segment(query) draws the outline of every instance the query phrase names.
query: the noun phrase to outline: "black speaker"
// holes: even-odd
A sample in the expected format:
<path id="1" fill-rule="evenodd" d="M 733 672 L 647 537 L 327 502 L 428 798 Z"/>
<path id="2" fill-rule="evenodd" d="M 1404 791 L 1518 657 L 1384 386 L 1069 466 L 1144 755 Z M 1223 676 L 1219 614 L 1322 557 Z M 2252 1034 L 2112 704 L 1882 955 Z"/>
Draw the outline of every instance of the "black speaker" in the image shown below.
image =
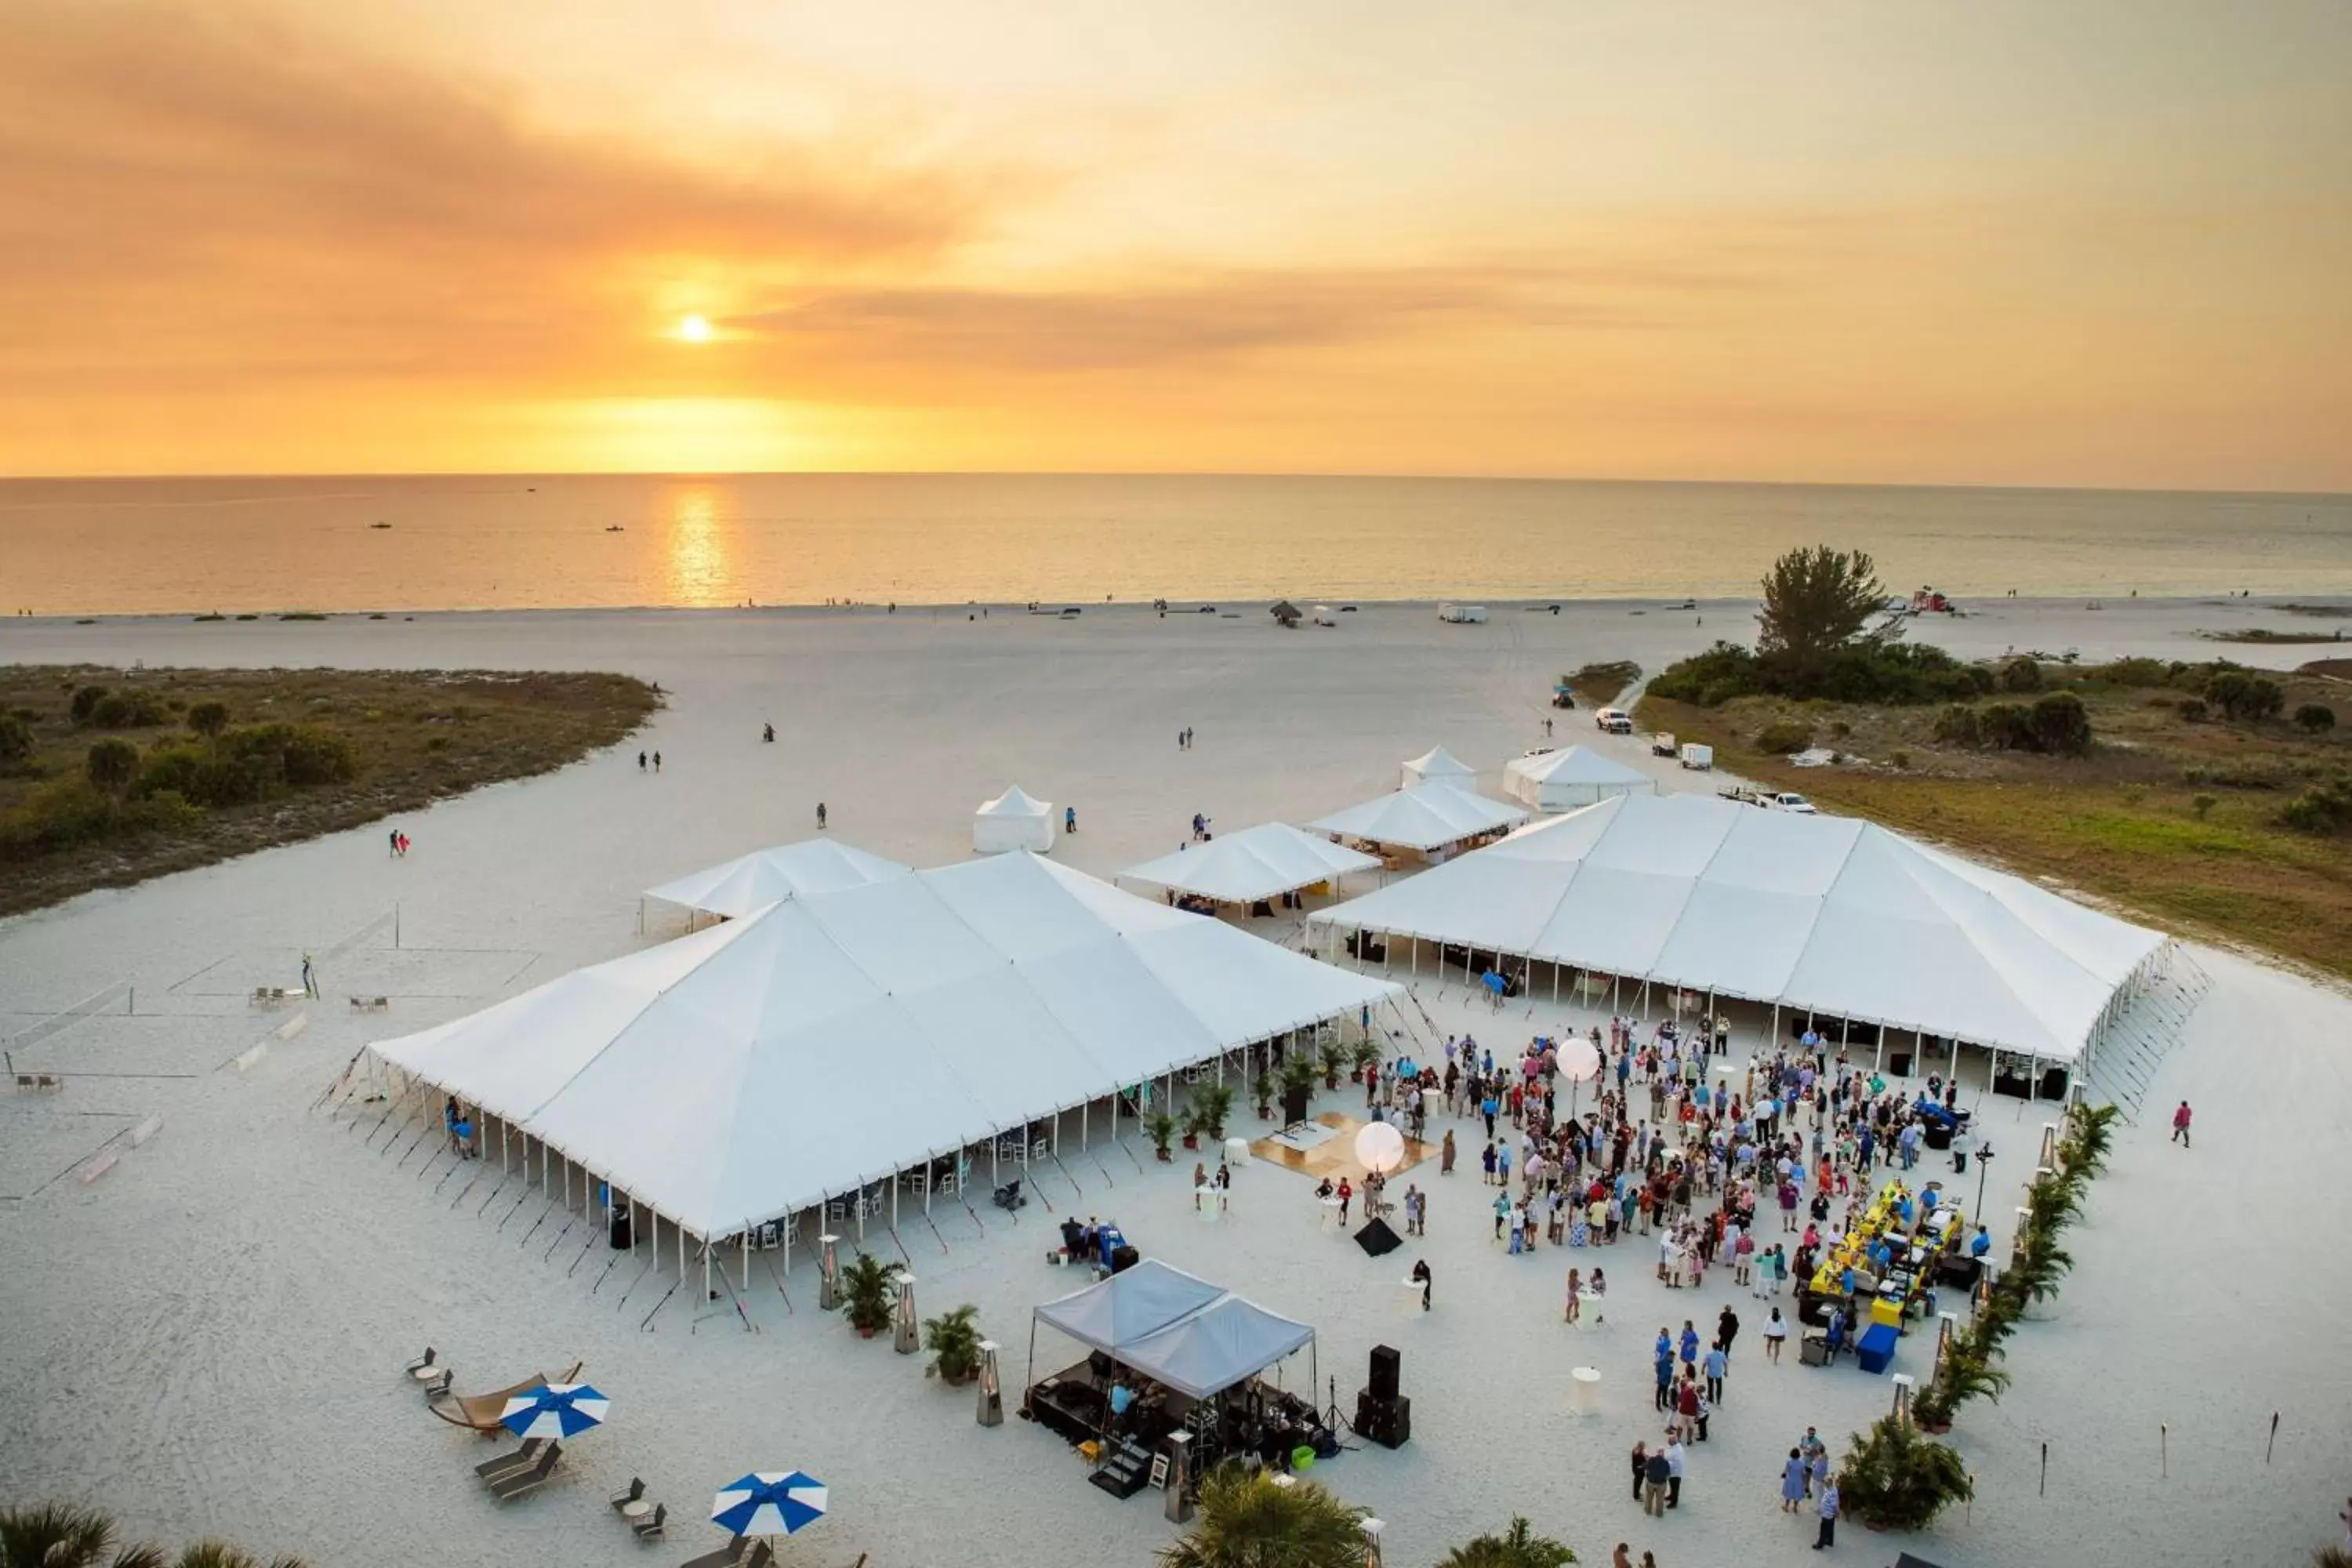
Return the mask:
<path id="1" fill-rule="evenodd" d="M 1387 1398 L 1378 1397 L 1369 1389 L 1360 1393 L 1354 1425 L 1359 1435 L 1367 1440 L 1392 1449 L 1399 1447 L 1410 1440 L 1410 1399 L 1402 1395 Z"/>
<path id="2" fill-rule="evenodd" d="M 1381 1345 L 1374 1348 L 1370 1353 L 1368 1393 L 1373 1397 L 1384 1401 L 1397 1399 L 1400 1390 L 1401 1352 L 1392 1347 Z"/>
<path id="3" fill-rule="evenodd" d="M 1286 1127 L 1302 1124 L 1307 1121 L 1307 1108 L 1312 1090 L 1311 1084 L 1285 1088 L 1282 1094 L 1283 1121 Z"/>
<path id="4" fill-rule="evenodd" d="M 2040 1098 L 2044 1100 L 2062 1100 L 2066 1097 L 2068 1090 L 2068 1072 L 2064 1068 L 2052 1067 L 2044 1069 L 2040 1089 Z"/>
<path id="5" fill-rule="evenodd" d="M 1367 1255 L 1374 1257 L 1383 1256 L 1402 1246 L 1401 1237 L 1383 1221 L 1374 1217 L 1355 1235 L 1354 1239 Z"/>
<path id="6" fill-rule="evenodd" d="M 614 1210 L 610 1223 L 610 1247 L 615 1250 L 629 1250 L 632 1244 L 632 1232 L 630 1212 L 626 1207 Z"/>
<path id="7" fill-rule="evenodd" d="M 1895 1051 L 1888 1056 L 1888 1069 L 1895 1077 L 1907 1077 L 1911 1074 L 1913 1053 L 1908 1051 Z"/>

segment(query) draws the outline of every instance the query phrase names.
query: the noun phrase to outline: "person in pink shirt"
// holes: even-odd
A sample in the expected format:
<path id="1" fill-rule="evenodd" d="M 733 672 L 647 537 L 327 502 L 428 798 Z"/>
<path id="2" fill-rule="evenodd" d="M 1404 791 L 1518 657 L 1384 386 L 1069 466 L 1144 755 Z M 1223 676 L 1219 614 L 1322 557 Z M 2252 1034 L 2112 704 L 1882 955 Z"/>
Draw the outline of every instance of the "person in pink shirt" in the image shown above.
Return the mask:
<path id="1" fill-rule="evenodd" d="M 2179 1104 L 2172 1119 L 2172 1141 L 2179 1142 L 2185 1149 L 2189 1146 L 2190 1135 L 2191 1108 L 2185 1099 Z"/>

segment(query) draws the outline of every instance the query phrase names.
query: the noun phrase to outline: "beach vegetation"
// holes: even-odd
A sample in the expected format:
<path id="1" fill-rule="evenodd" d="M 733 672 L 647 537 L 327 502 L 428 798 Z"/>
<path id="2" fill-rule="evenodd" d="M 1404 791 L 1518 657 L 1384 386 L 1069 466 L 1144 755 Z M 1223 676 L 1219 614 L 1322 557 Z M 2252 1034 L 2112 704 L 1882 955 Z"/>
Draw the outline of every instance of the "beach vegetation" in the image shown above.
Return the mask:
<path id="1" fill-rule="evenodd" d="M 1222 1141 L 1235 1093 L 1230 1087 L 1213 1083 L 1197 1086 L 1191 1093 L 1191 1119 L 1193 1131 L 1214 1141 Z"/>
<path id="2" fill-rule="evenodd" d="M 2315 835 L 2341 835 L 2352 829 L 2352 778 L 2340 776 L 2313 787 L 2281 810 L 2281 824 L 2300 833 Z"/>
<path id="3" fill-rule="evenodd" d="M 2284 692 L 2278 681 L 2236 667 L 2223 667 L 2214 669 L 2204 680 L 2201 696 L 2231 721 L 2251 721 L 2276 716 L 2284 703 Z"/>
<path id="4" fill-rule="evenodd" d="M 1286 1056 L 1281 1065 L 1281 1084 L 1286 1091 L 1311 1089 L 1321 1070 L 1318 1061 L 1306 1051 L 1297 1051 Z"/>
<path id="5" fill-rule="evenodd" d="M 841 1275 L 845 1317 L 861 1336 L 869 1338 L 890 1324 L 892 1303 L 891 1273 L 880 1260 L 861 1249 Z"/>
<path id="6" fill-rule="evenodd" d="M 1870 625 L 1882 614 L 1886 597 L 1871 556 L 1865 552 L 1844 552 L 1822 544 L 1791 550 L 1774 562 L 1763 579 L 1758 644 L 1758 658 L 1796 690 L 1818 679 L 1832 659 L 1862 641 L 1878 640 Z"/>
<path id="7" fill-rule="evenodd" d="M 2335 710 L 2325 703 L 2308 702 L 2298 706 L 2293 715 L 2293 721 L 2297 728 L 2309 734 L 2318 734 L 2333 729 L 2337 721 Z"/>
<path id="8" fill-rule="evenodd" d="M 264 1568 L 263 1560 L 226 1542 L 205 1541 L 183 1548 L 175 1556 L 152 1544 L 119 1544 L 115 1521 L 99 1510 L 62 1504 L 49 1503 L 0 1510 L 0 1568 Z M 268 1568 L 306 1568 L 301 1559 L 282 1555 L 268 1560 Z"/>
<path id="9" fill-rule="evenodd" d="M 1528 1520 L 1516 1515 L 1504 1533 L 1481 1535 L 1450 1552 L 1437 1568 L 1567 1568 L 1580 1560 L 1574 1551 L 1556 1539 L 1536 1535 Z"/>
<path id="10" fill-rule="evenodd" d="M 982 1361 L 982 1336 L 976 1325 L 977 1305 L 966 1303 L 939 1316 L 927 1319 L 923 1324 L 923 1345 L 934 1355 L 926 1375 L 936 1375 L 950 1385 L 961 1385 L 978 1373 Z"/>
<path id="11" fill-rule="evenodd" d="M 1929 1438 L 1904 1418 L 1889 1414 L 1873 1424 L 1867 1434 L 1854 1433 L 1837 1476 L 1843 1508 L 1853 1517 L 1876 1529 L 1904 1531 L 1923 1531 L 1948 1504 L 1973 1499 L 1973 1483 L 1960 1457 L 1952 1449 Z"/>
<path id="12" fill-rule="evenodd" d="M 0 915 L 38 907 L 100 886 L 116 886 L 374 821 L 485 784 L 544 773 L 625 738 L 659 705 L 650 685 L 616 675 L 252 669 L 122 671 L 85 667 L 0 668 Z M 91 731 L 172 725 L 142 747 L 122 737 L 133 758 L 131 779 L 102 789 L 89 776 Z M 109 752 L 109 778 L 120 780 L 121 752 Z M 470 724 L 451 721 L 458 708 L 478 715 Z"/>
<path id="13" fill-rule="evenodd" d="M 1346 1503 L 1311 1479 L 1280 1487 L 1270 1471 L 1250 1471 L 1230 1460 L 1209 1470 L 1201 1479 L 1195 1524 L 1187 1534 L 1158 1550 L 1160 1568 L 1361 1568 L 1367 1552 L 1360 1524 L 1365 1510 Z"/>
<path id="14" fill-rule="evenodd" d="M 1261 1120 L 1271 1117 L 1276 1085 L 1272 1074 L 1262 1069 L 1255 1077 L 1252 1082 L 1252 1097 L 1255 1112 Z"/>
<path id="15" fill-rule="evenodd" d="M 120 797 L 127 791 L 137 775 L 140 765 L 140 756 L 135 747 L 119 739 L 108 738 L 92 744 L 87 752 L 86 773 L 91 785 L 108 797 Z"/>
<path id="16" fill-rule="evenodd" d="M 1341 1071 L 1349 1068 L 1350 1054 L 1348 1048 L 1334 1038 L 1322 1044 L 1319 1050 L 1319 1059 L 1327 1089 L 1337 1089 Z"/>
<path id="17" fill-rule="evenodd" d="M 1642 674 L 1641 666 L 1630 660 L 1592 661 L 1561 676 L 1559 683 L 1567 687 L 1574 696 L 1590 707 L 1610 704 L 1636 681 Z"/>
<path id="18" fill-rule="evenodd" d="M 2040 664 L 2030 657 L 2018 657 L 2008 659 L 2001 665 L 1999 678 L 2001 689 L 2013 693 L 2030 693 L 2042 690 L 2043 683 Z"/>
<path id="19" fill-rule="evenodd" d="M 1776 721 L 1759 731 L 1756 740 L 1757 748 L 1765 752 L 1777 755 L 1788 755 L 1808 749 L 1813 739 L 1811 730 L 1802 723 L 1786 721 Z"/>

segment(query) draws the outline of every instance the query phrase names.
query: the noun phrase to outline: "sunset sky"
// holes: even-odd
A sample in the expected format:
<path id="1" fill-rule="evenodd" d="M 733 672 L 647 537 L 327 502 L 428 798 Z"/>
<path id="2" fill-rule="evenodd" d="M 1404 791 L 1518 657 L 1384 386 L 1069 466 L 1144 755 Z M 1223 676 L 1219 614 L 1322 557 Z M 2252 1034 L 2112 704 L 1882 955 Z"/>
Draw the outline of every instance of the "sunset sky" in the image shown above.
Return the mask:
<path id="1" fill-rule="evenodd" d="M 389 0 L 158 6 L 106 0 L 0 0 L 0 474 L 503 470 L 1031 469 L 1507 474 L 2352 490 L 2352 6 L 2336 0 L 1557 0 L 1436 5 L 1419 0 L 878 0 L 842 6 L 775 0 Z"/>

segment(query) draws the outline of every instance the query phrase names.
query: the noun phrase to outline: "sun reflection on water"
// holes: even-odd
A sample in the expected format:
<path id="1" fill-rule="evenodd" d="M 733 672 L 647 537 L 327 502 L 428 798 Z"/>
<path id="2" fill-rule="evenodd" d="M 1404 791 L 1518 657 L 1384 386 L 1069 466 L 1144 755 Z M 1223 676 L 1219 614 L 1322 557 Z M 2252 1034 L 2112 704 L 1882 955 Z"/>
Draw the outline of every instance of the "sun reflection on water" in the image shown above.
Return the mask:
<path id="1" fill-rule="evenodd" d="M 719 491 L 712 486 L 697 484 L 681 487 L 665 507 L 667 531 L 665 547 L 668 602 L 681 605 L 711 606 L 735 604 L 740 598 L 735 589 L 727 526 L 719 512 Z"/>

